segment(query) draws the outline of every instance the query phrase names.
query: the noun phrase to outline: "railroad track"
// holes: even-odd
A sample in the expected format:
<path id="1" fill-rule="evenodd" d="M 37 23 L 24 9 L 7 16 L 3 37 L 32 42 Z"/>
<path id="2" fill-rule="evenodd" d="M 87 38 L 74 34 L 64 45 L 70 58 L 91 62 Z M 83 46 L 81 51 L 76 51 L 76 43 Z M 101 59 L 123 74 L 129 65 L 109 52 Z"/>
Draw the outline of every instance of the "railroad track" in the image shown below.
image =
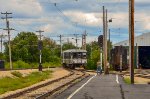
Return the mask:
<path id="1" fill-rule="evenodd" d="M 21 92 L 16 93 L 5 97 L 2 99 L 44 99 L 49 96 L 53 94 L 57 91 L 67 86 L 72 85 L 72 83 L 80 79 L 82 79 L 90 75 L 86 74 L 86 72 L 82 70 L 72 70 L 69 72 L 71 72 L 70 74 L 64 77 L 57 79 L 53 81 L 48 82 L 38 86 L 25 90 Z"/>
<path id="2" fill-rule="evenodd" d="M 150 79 L 150 70 L 136 70 L 134 74 L 135 77 L 138 77 Z M 129 72 L 125 72 L 121 73 L 121 75 L 129 76 L 130 75 Z"/>

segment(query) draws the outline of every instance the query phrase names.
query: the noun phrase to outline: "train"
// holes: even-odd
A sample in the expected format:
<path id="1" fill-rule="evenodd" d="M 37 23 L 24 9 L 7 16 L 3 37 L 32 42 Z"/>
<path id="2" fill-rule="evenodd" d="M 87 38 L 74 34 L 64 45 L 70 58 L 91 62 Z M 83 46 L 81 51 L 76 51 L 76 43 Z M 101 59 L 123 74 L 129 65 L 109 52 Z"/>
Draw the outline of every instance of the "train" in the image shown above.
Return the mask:
<path id="1" fill-rule="evenodd" d="M 62 56 L 63 56 L 62 59 L 63 57 L 62 61 L 63 67 L 68 68 L 75 69 L 77 67 L 81 67 L 81 65 L 84 69 L 86 67 L 87 63 L 87 51 L 86 50 L 78 49 L 71 49 L 63 51 Z"/>
<path id="2" fill-rule="evenodd" d="M 113 70 L 119 71 L 120 70 L 127 70 L 129 65 L 128 64 L 128 58 L 127 60 L 128 57 L 127 52 L 128 54 L 127 48 L 123 46 L 115 46 L 112 50 L 111 48 L 111 53 L 110 57 L 111 55 L 110 63 L 112 66 Z"/>
<path id="3" fill-rule="evenodd" d="M 124 70 L 128 69 L 129 65 L 129 58 L 128 53 L 129 47 L 127 46 L 115 46 L 111 51 L 111 57 L 110 62 L 114 70 L 120 70 L 120 65 L 121 61 L 122 63 L 123 70 Z M 134 52 L 134 68 L 146 69 L 150 69 L 150 60 L 149 62 L 150 58 L 150 46 L 140 46 L 136 47 L 135 45 Z M 119 56 L 122 55 L 122 58 Z"/>
<path id="4" fill-rule="evenodd" d="M 146 69 L 150 69 L 150 46 L 138 46 L 138 53 L 137 50 L 135 54 L 139 54 L 135 57 L 137 58 L 138 55 L 138 60 L 135 61 L 138 61 L 138 68 Z M 137 65 L 137 64 L 136 63 L 136 65 Z"/>

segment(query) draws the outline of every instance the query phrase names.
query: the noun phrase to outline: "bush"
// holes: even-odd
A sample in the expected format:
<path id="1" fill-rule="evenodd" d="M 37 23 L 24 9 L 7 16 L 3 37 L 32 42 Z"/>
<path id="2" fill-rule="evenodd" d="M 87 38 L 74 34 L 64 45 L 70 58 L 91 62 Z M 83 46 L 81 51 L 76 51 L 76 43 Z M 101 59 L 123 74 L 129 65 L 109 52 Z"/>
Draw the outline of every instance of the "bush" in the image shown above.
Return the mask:
<path id="1" fill-rule="evenodd" d="M 86 69 L 91 70 L 96 70 L 96 66 L 97 67 L 95 62 L 92 60 L 88 60 L 87 64 Z"/>
<path id="2" fill-rule="evenodd" d="M 50 67 L 60 67 L 61 65 L 61 63 L 57 62 L 58 63 L 50 62 L 45 62 L 44 64 L 43 62 L 43 67 L 47 68 Z"/>
<path id="3" fill-rule="evenodd" d="M 13 69 L 23 69 L 34 68 L 38 68 L 39 64 L 40 63 L 32 63 L 28 64 L 30 63 L 25 63 L 24 61 L 20 60 L 19 61 L 13 62 Z M 42 63 L 43 68 L 54 67 L 60 67 L 61 65 L 61 63 L 60 58 L 55 58 L 56 60 L 55 61 Z M 7 62 L 5 66 L 6 69 L 10 69 L 9 64 L 9 62 Z"/>
<path id="4" fill-rule="evenodd" d="M 21 76 L 22 78 L 22 74 L 21 73 L 17 71 L 14 71 L 10 73 L 15 76 L 20 78 Z"/>
<path id="5" fill-rule="evenodd" d="M 127 84 L 131 84 L 130 78 L 128 77 L 124 77 L 124 82 Z"/>
<path id="6" fill-rule="evenodd" d="M 56 56 L 50 56 L 50 61 L 48 62 L 57 63 L 61 63 L 61 58 L 60 58 Z"/>
<path id="7" fill-rule="evenodd" d="M 31 68 L 31 66 L 27 63 L 23 62 L 25 61 L 19 60 L 13 63 L 13 68 L 17 68 L 15 69 L 20 68 Z"/>

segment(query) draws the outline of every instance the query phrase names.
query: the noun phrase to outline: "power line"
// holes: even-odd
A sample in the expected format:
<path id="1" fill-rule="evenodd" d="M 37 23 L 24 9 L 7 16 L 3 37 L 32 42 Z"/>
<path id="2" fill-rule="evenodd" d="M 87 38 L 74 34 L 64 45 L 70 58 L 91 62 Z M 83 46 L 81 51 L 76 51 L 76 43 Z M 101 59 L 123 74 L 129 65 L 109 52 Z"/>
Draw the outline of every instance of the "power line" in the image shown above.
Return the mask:
<path id="1" fill-rule="evenodd" d="M 53 3 L 55 8 L 56 8 L 56 11 L 57 9 L 59 13 L 64 16 L 64 18 L 68 20 L 69 20 L 74 26 L 75 22 L 71 21 L 69 17 L 68 19 L 68 15 L 67 17 L 63 12 L 64 11 L 60 11 L 62 10 L 58 8 L 57 3 Z"/>

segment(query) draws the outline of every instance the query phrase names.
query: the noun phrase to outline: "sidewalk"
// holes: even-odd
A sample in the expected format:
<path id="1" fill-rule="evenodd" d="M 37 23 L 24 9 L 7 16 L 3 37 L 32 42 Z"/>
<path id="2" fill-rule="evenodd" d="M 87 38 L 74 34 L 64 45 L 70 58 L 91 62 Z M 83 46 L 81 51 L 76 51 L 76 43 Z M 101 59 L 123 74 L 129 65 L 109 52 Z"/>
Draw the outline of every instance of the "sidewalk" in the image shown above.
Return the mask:
<path id="1" fill-rule="evenodd" d="M 96 76 L 85 86 L 76 94 L 70 99 L 122 99 L 121 93 L 120 86 L 121 85 L 117 84 L 116 79 L 116 75 L 111 75 L 111 74 L 109 75 L 100 75 L 100 76 L 98 75 Z"/>
<path id="2" fill-rule="evenodd" d="M 126 99 L 150 99 L 150 85 L 144 84 L 138 84 L 132 85 L 122 84 L 122 86 L 124 97 Z"/>

